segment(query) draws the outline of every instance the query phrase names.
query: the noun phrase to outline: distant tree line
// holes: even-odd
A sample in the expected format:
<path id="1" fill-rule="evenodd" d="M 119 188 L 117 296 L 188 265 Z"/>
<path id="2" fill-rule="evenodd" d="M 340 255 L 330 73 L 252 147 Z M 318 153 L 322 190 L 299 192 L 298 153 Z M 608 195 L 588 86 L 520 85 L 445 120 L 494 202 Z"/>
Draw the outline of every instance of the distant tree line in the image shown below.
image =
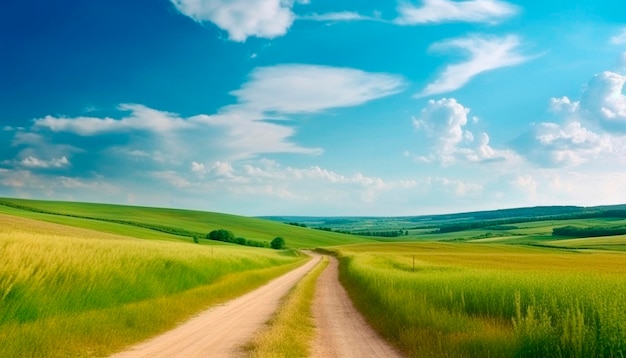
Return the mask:
<path id="1" fill-rule="evenodd" d="M 355 234 L 367 236 L 380 237 L 397 237 L 401 236 L 408 235 L 408 231 L 402 230 L 393 230 L 391 231 L 360 231 L 353 234 Z"/>
<path id="2" fill-rule="evenodd" d="M 260 241 L 252 240 L 241 237 L 236 237 L 233 232 L 225 229 L 218 229 L 212 231 L 206 235 L 206 239 L 210 240 L 236 244 L 245 246 L 258 247 L 278 249 L 283 249 L 285 246 L 285 240 L 281 237 L 277 237 L 273 239 L 270 243 L 264 241 Z"/>
<path id="3" fill-rule="evenodd" d="M 307 225 L 303 223 L 293 222 L 284 222 L 285 224 L 295 226 L 302 227 L 304 228 L 309 227 Z"/>
<path id="4" fill-rule="evenodd" d="M 320 226 L 322 227 L 313 227 L 313 229 L 318 230 L 345 234 L 363 236 L 386 237 L 396 237 L 406 235 L 408 235 L 408 231 L 402 230 L 378 231 L 369 231 L 371 230 L 363 231 L 352 231 L 339 229 L 335 229 L 328 227 Z M 305 223 L 291 222 L 284 222 L 285 224 L 300 227 L 306 228 L 308 227 Z"/>
<path id="5" fill-rule="evenodd" d="M 340 233 L 347 234 L 354 234 L 353 232 L 345 230 L 338 229 L 334 229 L 329 227 L 316 227 L 313 229 L 324 231 Z"/>
<path id="6" fill-rule="evenodd" d="M 600 210 L 600 211 L 577 213 L 570 214 L 515 218 L 494 220 L 457 223 L 440 226 L 434 233 L 445 233 L 456 232 L 474 229 L 503 226 L 520 223 L 529 222 L 541 221 L 550 219 L 551 220 L 586 219 L 591 218 L 626 218 L 626 210 Z"/>
<path id="7" fill-rule="evenodd" d="M 626 234 L 626 226 L 614 226 L 610 227 L 604 226 L 580 227 L 568 226 L 563 227 L 555 228 L 554 227 L 552 235 L 555 236 L 562 236 L 580 238 L 607 236 L 622 235 Z"/>

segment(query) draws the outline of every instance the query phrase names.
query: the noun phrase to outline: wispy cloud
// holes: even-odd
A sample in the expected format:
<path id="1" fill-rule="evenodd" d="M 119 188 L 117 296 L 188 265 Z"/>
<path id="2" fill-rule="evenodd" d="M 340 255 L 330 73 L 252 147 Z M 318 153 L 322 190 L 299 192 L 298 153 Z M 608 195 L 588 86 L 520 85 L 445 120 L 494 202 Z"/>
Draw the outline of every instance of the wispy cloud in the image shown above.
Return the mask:
<path id="1" fill-rule="evenodd" d="M 356 106 L 372 100 L 388 96 L 402 91 L 406 85 L 404 79 L 400 76 L 382 73 L 370 73 L 355 69 L 311 65 L 290 64 L 258 68 L 253 71 L 248 82 L 239 89 L 231 92 L 238 100 L 237 110 L 243 107 L 247 110 L 259 111 L 265 113 L 276 112 L 284 114 L 296 113 L 317 112 L 333 108 Z"/>
<path id="2" fill-rule="evenodd" d="M 428 24 L 450 22 L 497 23 L 507 18 L 514 16 L 520 11 L 518 7 L 510 3 L 497 0 L 468 0 L 464 1 L 442 0 L 422 0 L 422 6 L 417 6 L 410 2 L 406 1 L 402 1 L 398 7 L 399 16 L 393 21 L 400 25 L 411 25 Z"/>
<path id="3" fill-rule="evenodd" d="M 106 133 L 110 133 L 123 131 L 144 130 L 154 132 L 165 132 L 186 127 L 190 125 L 175 114 L 156 110 L 137 104 L 123 104 L 117 107 L 120 111 L 132 113 L 130 115 L 120 119 L 116 119 L 108 117 L 103 118 L 93 117 L 80 117 L 72 118 L 48 116 L 35 120 L 35 127 L 44 127 L 56 132 L 70 132 L 85 136 L 91 136 Z"/>
<path id="4" fill-rule="evenodd" d="M 55 166 L 60 167 L 61 162 L 46 162 L 36 159 L 50 157 L 80 160 L 81 165 L 74 168 L 63 166 L 69 170 L 87 170 L 97 172 L 109 169 L 109 174 L 147 171 L 165 173 L 177 171 L 193 162 L 194 174 L 207 174 L 210 170 L 210 163 L 243 160 L 270 153 L 320 154 L 322 149 L 301 146 L 292 139 L 297 129 L 286 123 L 291 116 L 303 113 L 319 113 L 330 109 L 354 106 L 397 93 L 405 88 L 405 80 L 398 76 L 381 73 L 370 73 L 354 69 L 298 64 L 256 68 L 240 88 L 230 93 L 236 97 L 236 103 L 219 109 L 217 113 L 185 116 L 136 104 L 118 105 L 119 115 L 106 117 L 82 117 L 47 116 L 35 120 L 31 129 L 15 132 L 12 146 L 20 153 L 17 161 L 24 160 L 21 166 L 36 169 Z M 271 121 L 267 119 L 279 119 L 285 122 Z M 99 163 L 108 163 L 104 169 Z M 169 178 L 170 174 L 162 175 Z"/>
<path id="5" fill-rule="evenodd" d="M 379 18 L 362 15 L 358 13 L 349 11 L 344 11 L 342 12 L 334 12 L 318 14 L 318 13 L 309 14 L 309 15 L 298 16 L 297 19 L 301 20 L 322 21 L 380 21 Z"/>
<path id="6" fill-rule="evenodd" d="M 520 39 L 514 35 L 510 35 L 503 37 L 474 36 L 459 38 L 442 41 L 431 45 L 430 51 L 462 50 L 470 54 L 470 58 L 466 61 L 458 64 L 448 65 L 435 81 L 427 85 L 425 89 L 415 96 L 422 97 L 454 91 L 462 87 L 466 84 L 475 76 L 482 73 L 504 67 L 518 65 L 533 58 L 519 53 Z"/>

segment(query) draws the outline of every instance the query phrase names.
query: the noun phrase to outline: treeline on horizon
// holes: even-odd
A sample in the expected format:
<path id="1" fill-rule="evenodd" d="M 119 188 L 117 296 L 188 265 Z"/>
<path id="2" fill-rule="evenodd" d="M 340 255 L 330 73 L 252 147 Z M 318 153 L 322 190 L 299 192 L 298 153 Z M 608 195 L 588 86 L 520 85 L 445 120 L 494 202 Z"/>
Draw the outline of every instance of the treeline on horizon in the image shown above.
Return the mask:
<path id="1" fill-rule="evenodd" d="M 579 219 L 602 218 L 626 218 L 626 210 L 601 210 L 595 209 L 591 212 L 587 212 L 584 208 L 579 208 L 578 212 L 569 213 L 567 214 L 539 215 L 532 217 L 518 217 L 506 219 L 500 219 L 484 221 L 476 221 L 450 224 L 440 226 L 439 229 L 435 230 L 435 233 L 447 233 L 456 232 L 474 229 L 489 228 L 497 229 L 504 226 L 519 223 L 548 220 L 564 220 Z M 546 213 L 546 210 L 542 210 L 541 213 Z"/>
<path id="2" fill-rule="evenodd" d="M 396 237 L 406 235 L 408 235 L 408 231 L 404 230 L 395 230 L 379 231 L 363 230 L 353 231 L 337 229 L 334 229 L 330 227 L 311 227 L 312 229 L 324 231 L 340 233 L 352 235 L 366 236 L 377 237 Z M 286 224 L 299 227 L 308 228 L 307 224 L 295 222 L 283 222 Z"/>
<path id="3" fill-rule="evenodd" d="M 569 226 L 554 228 L 552 235 L 555 236 L 559 236 L 579 238 L 606 236 L 625 235 L 626 233 L 626 226 L 604 226 L 582 227 Z"/>

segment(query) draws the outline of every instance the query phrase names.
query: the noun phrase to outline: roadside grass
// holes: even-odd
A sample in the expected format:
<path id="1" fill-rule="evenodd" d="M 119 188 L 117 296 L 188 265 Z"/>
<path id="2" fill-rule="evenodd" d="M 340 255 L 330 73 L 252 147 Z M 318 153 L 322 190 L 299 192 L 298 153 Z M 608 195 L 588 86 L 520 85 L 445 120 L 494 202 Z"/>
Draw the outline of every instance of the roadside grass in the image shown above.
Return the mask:
<path id="1" fill-rule="evenodd" d="M 268 323 L 267 327 L 256 335 L 244 348 L 247 356 L 256 358 L 275 357 L 303 357 L 310 356 L 310 344 L 314 334 L 314 328 L 312 312 L 312 304 L 315 292 L 315 288 L 318 277 L 328 265 L 328 259 L 325 255 L 318 265 L 300 281 L 284 299 L 280 308 Z"/>
<path id="2" fill-rule="evenodd" d="M 102 356 L 122 349 L 126 346 L 164 331 L 209 306 L 238 296 L 303 263 L 303 258 L 289 252 L 224 245 L 208 246 L 176 242 L 141 240 L 0 214 L 0 331 L 0 357 L 44 356 L 49 357 L 72 356 Z"/>
<path id="3" fill-rule="evenodd" d="M 295 248 L 311 248 L 347 244 L 376 242 L 370 238 L 299 227 L 269 220 L 218 213 L 174 209 L 142 207 L 88 203 L 42 201 L 6 198 L 0 198 L 0 213 L 22 216 L 40 220 L 140 238 L 191 241 L 192 235 L 199 234 L 203 239 L 211 230 L 224 229 L 234 232 L 236 236 L 268 243 L 275 237 L 280 236 L 284 238 L 288 247 Z M 177 231 L 180 235 L 171 234 Z M 157 231 L 161 229 L 169 232 Z"/>
<path id="4" fill-rule="evenodd" d="M 424 244 L 359 245 L 337 248 L 341 255 L 340 277 L 359 310 L 367 317 L 372 326 L 397 347 L 411 357 L 562 357 L 623 356 L 626 352 L 626 254 L 619 252 L 595 252 L 583 253 L 506 245 L 425 243 Z"/>

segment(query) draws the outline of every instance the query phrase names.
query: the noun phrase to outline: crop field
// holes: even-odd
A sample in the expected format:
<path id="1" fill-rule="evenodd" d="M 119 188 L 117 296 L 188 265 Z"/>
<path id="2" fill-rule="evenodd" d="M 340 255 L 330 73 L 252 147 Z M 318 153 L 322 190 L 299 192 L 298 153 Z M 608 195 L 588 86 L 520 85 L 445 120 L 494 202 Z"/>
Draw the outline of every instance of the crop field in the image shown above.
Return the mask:
<path id="1" fill-rule="evenodd" d="M 183 319 L 211 305 L 236 297 L 301 264 L 304 259 L 293 251 L 278 251 L 227 245 L 195 245 L 190 243 L 139 239 L 0 214 L 0 357 L 43 356 L 100 356 L 170 328 Z"/>
<path id="2" fill-rule="evenodd" d="M 342 258 L 341 278 L 356 304 L 376 329 L 403 351 L 414 357 L 470 356 L 481 357 L 587 357 L 596 356 L 617 357 L 626 355 L 626 254 L 621 252 L 557 250 L 507 245 L 460 243 L 432 243 L 363 244 L 338 249 Z"/>

